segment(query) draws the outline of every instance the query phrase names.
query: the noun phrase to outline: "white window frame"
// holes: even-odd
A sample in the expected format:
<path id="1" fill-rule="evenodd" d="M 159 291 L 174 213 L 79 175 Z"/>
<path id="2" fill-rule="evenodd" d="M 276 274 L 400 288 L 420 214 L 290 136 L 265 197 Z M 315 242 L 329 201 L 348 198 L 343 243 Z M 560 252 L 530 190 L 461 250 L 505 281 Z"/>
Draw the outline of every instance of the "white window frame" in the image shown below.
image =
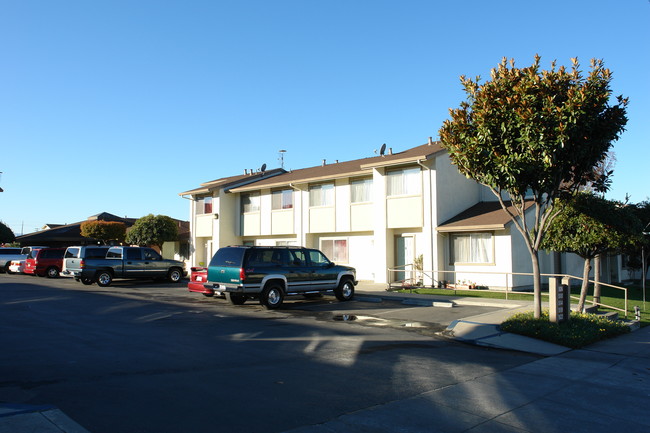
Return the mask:
<path id="1" fill-rule="evenodd" d="M 466 232 L 450 233 L 449 239 L 450 253 L 450 265 L 495 265 L 495 237 L 494 232 L 489 232 L 483 231 L 481 232 Z"/>
<path id="2" fill-rule="evenodd" d="M 359 179 L 354 179 L 350 181 L 350 199 L 352 204 L 361 203 L 368 203 L 373 201 L 373 188 L 372 190 L 373 183 L 372 178 L 363 178 Z"/>
<path id="3" fill-rule="evenodd" d="M 271 192 L 272 210 L 287 210 L 293 208 L 293 189 L 283 189 L 281 190 L 276 190 Z M 285 200 L 288 195 L 288 204 L 286 200 Z"/>
<path id="4" fill-rule="evenodd" d="M 421 171 L 420 167 L 412 167 L 410 168 L 403 168 L 403 169 L 387 171 L 386 176 L 386 192 L 388 197 L 402 196 L 417 195 L 421 194 L 422 188 Z"/>
<path id="5" fill-rule="evenodd" d="M 335 187 L 334 183 L 326 183 L 322 184 L 313 185 L 309 187 L 309 207 L 330 207 L 334 206 L 334 193 Z"/>
<path id="6" fill-rule="evenodd" d="M 209 214 L 213 213 L 214 209 L 212 206 L 213 206 L 213 197 L 211 196 L 203 196 L 205 197 L 197 198 L 196 201 L 196 214 L 198 215 Z M 211 207 L 211 211 L 210 212 L 206 212 L 206 201 L 210 203 Z"/>
<path id="7" fill-rule="evenodd" d="M 251 213 L 255 213 L 260 211 L 260 193 L 246 193 L 240 195 L 241 201 L 241 208 L 242 214 Z M 250 203 L 244 203 L 247 198 Z"/>

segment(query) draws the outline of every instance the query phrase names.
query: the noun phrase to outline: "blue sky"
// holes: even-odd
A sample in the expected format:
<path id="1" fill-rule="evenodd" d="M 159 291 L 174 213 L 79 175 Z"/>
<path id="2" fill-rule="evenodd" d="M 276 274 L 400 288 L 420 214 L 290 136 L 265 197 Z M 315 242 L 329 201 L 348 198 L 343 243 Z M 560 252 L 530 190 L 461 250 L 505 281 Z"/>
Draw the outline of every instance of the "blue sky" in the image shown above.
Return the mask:
<path id="1" fill-rule="evenodd" d="M 279 150 L 284 148 L 284 168 L 293 169 L 319 165 L 322 160 L 348 160 L 372 156 L 383 143 L 397 151 L 424 144 L 465 97 L 459 82 L 459 75 L 487 77 L 503 57 L 514 58 L 518 66 L 528 66 L 538 52 L 546 69 L 552 60 L 569 65 L 571 57 L 578 57 L 585 73 L 591 58 L 602 58 L 613 73 L 612 91 L 630 98 L 627 130 L 614 147 L 616 159 L 614 182 L 608 198 L 639 202 L 650 197 L 648 177 L 650 122 L 650 55 L 650 2 L 646 0 L 505 1 L 341 0 L 210 0 L 0 0 L 0 188 L 0 219 L 17 234 L 31 232 L 47 223 L 72 223 L 104 211 L 135 218 L 151 213 L 189 219 L 189 204 L 177 193 L 198 187 L 200 183 L 258 168 L 265 162 L 269 168 L 279 167 Z"/>

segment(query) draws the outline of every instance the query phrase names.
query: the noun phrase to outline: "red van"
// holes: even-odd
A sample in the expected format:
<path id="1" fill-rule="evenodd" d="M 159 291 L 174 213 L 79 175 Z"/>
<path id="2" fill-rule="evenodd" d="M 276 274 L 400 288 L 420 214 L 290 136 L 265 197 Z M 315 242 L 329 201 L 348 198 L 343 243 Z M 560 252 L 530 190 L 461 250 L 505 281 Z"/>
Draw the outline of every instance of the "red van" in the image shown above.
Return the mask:
<path id="1" fill-rule="evenodd" d="M 23 273 L 30 274 L 41 276 L 46 276 L 49 278 L 57 278 L 62 269 L 65 248 L 44 248 L 37 251 L 33 251 L 27 258 L 25 262 L 25 267 Z"/>

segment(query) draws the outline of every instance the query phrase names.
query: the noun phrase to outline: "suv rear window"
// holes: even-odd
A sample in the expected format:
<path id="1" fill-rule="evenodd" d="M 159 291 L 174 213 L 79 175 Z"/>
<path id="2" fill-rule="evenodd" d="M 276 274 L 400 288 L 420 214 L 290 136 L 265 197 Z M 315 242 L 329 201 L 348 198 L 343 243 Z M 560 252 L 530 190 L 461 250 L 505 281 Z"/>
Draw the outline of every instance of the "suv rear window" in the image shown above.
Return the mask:
<path id="1" fill-rule="evenodd" d="M 214 267 L 241 267 L 243 262 L 243 257 L 247 249 L 243 248 L 232 248 L 226 247 L 224 248 L 220 248 L 217 252 L 213 257 L 209 265 L 209 266 Z"/>
<path id="2" fill-rule="evenodd" d="M 107 253 L 107 249 L 105 248 L 86 248 L 85 253 L 85 258 L 88 259 L 105 258 Z"/>
<path id="3" fill-rule="evenodd" d="M 65 252 L 65 258 L 78 258 L 79 256 L 80 248 L 67 248 Z"/>
<path id="4" fill-rule="evenodd" d="M 12 255 L 19 254 L 21 250 L 17 248 L 0 248 L 0 255 Z"/>
<path id="5" fill-rule="evenodd" d="M 43 249 L 45 250 L 41 250 L 39 257 L 43 259 L 58 259 L 63 258 L 64 250 L 60 249 Z"/>

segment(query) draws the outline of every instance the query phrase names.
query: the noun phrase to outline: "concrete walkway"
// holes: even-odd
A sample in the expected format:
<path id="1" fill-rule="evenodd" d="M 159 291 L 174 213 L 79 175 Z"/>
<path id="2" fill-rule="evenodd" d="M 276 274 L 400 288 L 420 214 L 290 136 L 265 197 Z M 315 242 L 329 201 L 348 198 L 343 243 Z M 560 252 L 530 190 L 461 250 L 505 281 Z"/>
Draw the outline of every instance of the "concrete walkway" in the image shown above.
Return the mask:
<path id="1" fill-rule="evenodd" d="M 0 433 L 25 433 L 29 432 L 40 433 L 87 433 L 89 432 L 67 416 L 61 411 L 55 407 L 51 406 L 35 406 L 12 404 L 0 404 Z"/>

